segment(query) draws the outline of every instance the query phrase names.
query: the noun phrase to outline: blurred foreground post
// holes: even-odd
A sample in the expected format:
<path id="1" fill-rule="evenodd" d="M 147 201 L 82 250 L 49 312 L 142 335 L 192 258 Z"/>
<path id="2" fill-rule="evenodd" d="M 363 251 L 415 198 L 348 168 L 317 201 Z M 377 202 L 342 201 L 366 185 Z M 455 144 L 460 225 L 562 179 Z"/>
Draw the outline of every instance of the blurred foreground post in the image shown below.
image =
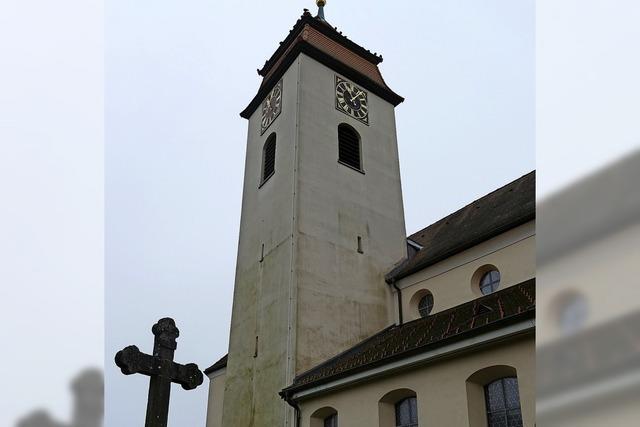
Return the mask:
<path id="1" fill-rule="evenodd" d="M 127 347 L 116 354 L 115 361 L 117 365 L 125 375 L 129 375 L 139 373 L 150 377 L 150 382 L 145 427 L 167 427 L 171 382 L 180 384 L 186 390 L 194 389 L 203 383 L 203 375 L 196 364 L 181 365 L 173 361 L 175 351 L 177 346 L 176 339 L 179 335 L 179 331 L 173 319 L 165 318 L 160 320 L 153 326 L 152 331 L 155 337 L 153 355 L 144 354 L 135 346 Z"/>

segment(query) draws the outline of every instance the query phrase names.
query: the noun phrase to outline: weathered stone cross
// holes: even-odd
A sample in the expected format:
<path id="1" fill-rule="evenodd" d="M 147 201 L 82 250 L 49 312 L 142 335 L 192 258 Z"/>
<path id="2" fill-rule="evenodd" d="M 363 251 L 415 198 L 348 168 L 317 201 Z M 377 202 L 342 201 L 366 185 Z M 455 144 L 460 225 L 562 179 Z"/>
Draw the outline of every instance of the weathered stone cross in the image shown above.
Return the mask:
<path id="1" fill-rule="evenodd" d="M 150 382 L 145 427 L 167 427 L 167 422 L 171 386 L 172 382 L 180 384 L 186 390 L 194 389 L 203 383 L 203 375 L 196 364 L 183 365 L 173 362 L 174 354 L 177 346 L 176 339 L 179 335 L 179 331 L 173 319 L 165 318 L 160 320 L 153 326 L 152 331 L 155 337 L 153 355 L 144 354 L 135 346 L 129 346 L 118 352 L 114 358 L 117 365 L 125 375 L 129 375 L 139 373 L 150 377 Z"/>

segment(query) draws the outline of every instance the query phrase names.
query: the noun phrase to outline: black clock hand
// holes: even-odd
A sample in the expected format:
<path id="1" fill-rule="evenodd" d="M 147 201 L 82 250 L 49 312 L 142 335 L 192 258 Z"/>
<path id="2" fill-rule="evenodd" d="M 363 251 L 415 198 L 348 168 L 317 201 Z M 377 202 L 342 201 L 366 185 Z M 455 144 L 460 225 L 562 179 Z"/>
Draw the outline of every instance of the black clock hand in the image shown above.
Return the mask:
<path id="1" fill-rule="evenodd" d="M 351 91 L 349 89 L 345 89 L 345 93 L 348 95 L 349 99 L 349 103 L 352 103 L 354 98 Z"/>

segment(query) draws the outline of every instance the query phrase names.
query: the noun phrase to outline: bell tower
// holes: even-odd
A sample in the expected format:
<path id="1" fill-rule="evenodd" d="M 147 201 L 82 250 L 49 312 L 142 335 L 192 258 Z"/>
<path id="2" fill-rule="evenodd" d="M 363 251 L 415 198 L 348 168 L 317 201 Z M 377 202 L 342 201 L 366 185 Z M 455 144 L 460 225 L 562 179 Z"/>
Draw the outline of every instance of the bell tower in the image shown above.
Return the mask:
<path id="1" fill-rule="evenodd" d="M 293 411 L 277 394 L 299 374 L 343 351 L 391 324 L 394 318 L 394 306 L 383 276 L 406 255 L 405 229 L 395 122 L 395 107 L 404 100 L 387 86 L 378 67 L 383 58 L 348 39 L 328 23 L 324 15 L 325 0 L 318 0 L 319 12 L 315 17 L 306 10 L 276 51 L 259 72 L 263 79 L 257 94 L 241 114 L 248 122 L 248 132 L 240 233 L 222 423 L 224 427 L 284 427 L 293 425 Z"/>

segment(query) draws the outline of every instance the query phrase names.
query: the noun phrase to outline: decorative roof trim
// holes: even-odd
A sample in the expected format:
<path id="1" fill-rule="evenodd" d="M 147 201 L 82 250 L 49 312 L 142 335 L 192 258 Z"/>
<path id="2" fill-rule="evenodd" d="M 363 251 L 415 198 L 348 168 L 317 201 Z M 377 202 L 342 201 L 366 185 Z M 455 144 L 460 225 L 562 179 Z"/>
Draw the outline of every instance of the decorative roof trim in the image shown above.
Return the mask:
<path id="1" fill-rule="evenodd" d="M 491 330 L 477 336 L 472 336 L 423 353 L 416 354 L 410 357 L 374 367 L 358 372 L 352 373 L 325 383 L 314 383 L 296 388 L 295 386 L 284 389 L 279 395 L 287 395 L 295 400 L 311 397 L 354 384 L 394 373 L 400 370 L 408 369 L 441 360 L 446 357 L 451 357 L 461 353 L 479 349 L 511 338 L 533 332 L 535 328 L 535 319 L 529 319 L 508 325 L 503 328 Z"/>
<path id="2" fill-rule="evenodd" d="M 535 278 L 529 280 L 432 315 L 400 325 L 392 325 L 328 360 L 298 375 L 290 386 L 282 391 L 281 396 L 290 397 L 300 391 L 330 383 L 406 359 L 417 357 L 416 355 L 435 352 L 439 348 L 506 328 L 517 323 L 535 319 Z M 433 341 L 426 335 L 413 344 L 405 343 L 388 351 L 377 345 L 396 339 L 417 339 L 413 332 L 423 327 L 426 334 L 433 334 Z M 479 304 L 492 304 L 501 309 L 491 310 L 487 313 L 476 313 L 475 308 Z M 442 334 L 431 327 L 440 328 L 446 326 L 446 331 Z M 367 354 L 373 355 L 373 359 L 367 360 Z M 460 330 L 467 324 L 467 329 Z"/>
<path id="3" fill-rule="evenodd" d="M 270 92 L 274 85 L 278 82 L 300 54 L 303 53 L 315 60 L 328 67 L 385 100 L 395 106 L 403 102 L 404 98 L 387 88 L 381 86 L 366 76 L 305 41 L 299 41 L 286 55 L 278 67 L 262 85 L 256 95 L 245 109 L 240 114 L 241 118 L 249 119 L 259 106 L 263 98 Z"/>
<path id="4" fill-rule="evenodd" d="M 299 34 L 306 23 L 323 34 L 337 42 L 342 44 L 346 47 L 373 64 L 377 65 L 383 61 L 382 57 L 375 54 L 357 44 L 341 34 L 334 28 L 314 17 L 305 9 L 304 13 L 298 21 L 283 42 L 280 43 L 280 46 L 272 56 L 265 63 L 262 69 L 258 70 L 258 74 L 262 76 L 266 76 L 278 61 L 279 57 L 284 53 Z"/>

